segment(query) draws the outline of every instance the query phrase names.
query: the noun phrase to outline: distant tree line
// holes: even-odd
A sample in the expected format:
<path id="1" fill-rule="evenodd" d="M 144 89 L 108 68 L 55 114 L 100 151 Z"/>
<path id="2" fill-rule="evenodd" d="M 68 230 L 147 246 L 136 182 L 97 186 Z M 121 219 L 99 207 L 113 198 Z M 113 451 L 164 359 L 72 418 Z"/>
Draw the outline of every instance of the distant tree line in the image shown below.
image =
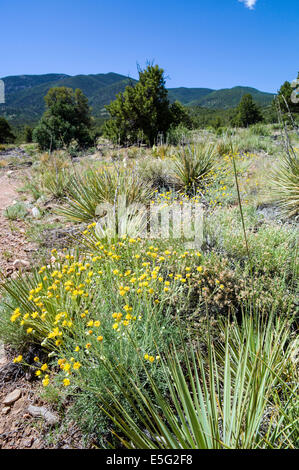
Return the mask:
<path id="1" fill-rule="evenodd" d="M 189 129 L 212 126 L 217 129 L 223 126 L 246 127 L 261 121 L 268 123 L 277 121 L 277 113 L 278 107 L 286 118 L 291 113 L 299 117 L 299 105 L 294 98 L 294 88 L 291 83 L 286 81 L 281 87 L 272 105 L 262 108 L 256 104 L 250 94 L 244 95 L 236 109 L 218 110 L 207 109 L 199 106 L 186 107 L 177 101 L 170 104 L 165 83 L 164 71 L 156 65 L 148 64 L 145 69 L 139 69 L 139 81 L 135 84 L 129 84 L 123 93 L 119 93 L 114 101 L 105 107 L 109 115 L 108 119 L 97 120 L 92 117 L 87 98 L 79 88 L 75 90 L 65 87 L 54 87 L 45 95 L 46 110 L 36 127 L 26 126 L 21 129 L 12 129 L 6 119 L 0 117 L 0 143 L 12 143 L 17 138 L 28 143 L 33 141 L 38 143 L 41 149 L 52 150 L 69 146 L 72 141 L 76 141 L 79 148 L 85 148 L 93 145 L 97 136 L 102 134 L 111 140 L 121 145 L 142 142 L 152 146 L 156 141 L 157 137 L 161 133 L 165 135 L 171 130 L 180 126 Z"/>

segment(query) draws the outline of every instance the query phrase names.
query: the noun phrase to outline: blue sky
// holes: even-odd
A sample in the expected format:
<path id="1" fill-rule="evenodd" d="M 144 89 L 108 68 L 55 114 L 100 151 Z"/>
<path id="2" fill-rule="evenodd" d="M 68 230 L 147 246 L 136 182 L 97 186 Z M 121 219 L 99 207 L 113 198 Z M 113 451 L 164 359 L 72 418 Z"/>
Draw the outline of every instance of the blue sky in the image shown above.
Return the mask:
<path id="1" fill-rule="evenodd" d="M 291 81 L 296 78 L 299 67 L 299 0 L 125 0 L 0 0 L 0 13 L 1 23 L 0 38 L 1 42 L 0 77 L 25 74 L 64 73 L 72 75 L 114 72 L 137 77 L 136 63 L 144 66 L 147 60 L 153 61 L 163 67 L 168 77 L 167 87 L 207 87 L 217 89 L 239 85 L 252 86 L 264 91 L 275 92 L 285 80 Z"/>

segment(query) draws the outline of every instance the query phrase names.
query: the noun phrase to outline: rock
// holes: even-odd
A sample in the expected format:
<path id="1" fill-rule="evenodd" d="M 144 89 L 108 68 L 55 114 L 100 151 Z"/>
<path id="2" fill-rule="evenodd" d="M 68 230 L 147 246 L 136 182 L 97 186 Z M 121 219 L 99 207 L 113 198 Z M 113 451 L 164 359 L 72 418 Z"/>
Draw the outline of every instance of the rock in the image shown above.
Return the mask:
<path id="1" fill-rule="evenodd" d="M 36 376 L 35 375 L 34 371 L 31 369 L 28 370 L 30 371 L 27 371 L 25 375 L 25 379 L 30 382 L 33 381 Z"/>
<path id="2" fill-rule="evenodd" d="M 12 411 L 12 415 L 16 415 L 23 411 L 26 406 L 27 402 L 27 398 L 26 397 L 22 397 L 22 398 L 18 400 L 14 406 Z"/>
<path id="3" fill-rule="evenodd" d="M 8 364 L 8 359 L 5 357 L 0 357 L 0 369 Z"/>
<path id="4" fill-rule="evenodd" d="M 20 259 L 16 259 L 13 263 L 14 268 L 19 269 L 25 268 L 29 268 L 30 267 L 30 263 L 28 261 Z"/>
<path id="5" fill-rule="evenodd" d="M 19 400 L 22 394 L 22 391 L 19 389 L 15 389 L 15 390 L 7 395 L 3 401 L 3 404 L 6 405 L 10 405 Z"/>
<path id="6" fill-rule="evenodd" d="M 10 407 L 5 407 L 3 408 L 1 413 L 4 415 L 7 415 L 9 413 L 10 409 Z"/>
<path id="7" fill-rule="evenodd" d="M 8 359 L 6 357 L 4 346 L 4 344 L 0 343 L 0 369 L 8 363 Z"/>
<path id="8" fill-rule="evenodd" d="M 59 417 L 45 408 L 46 407 L 39 407 L 31 405 L 29 405 L 28 410 L 29 413 L 34 417 L 43 417 L 49 425 L 53 425 L 58 424 L 59 420 Z"/>
<path id="9" fill-rule="evenodd" d="M 39 209 L 37 207 L 33 207 L 32 209 L 32 213 L 33 217 L 37 219 L 41 218 L 41 214 Z"/>
<path id="10" fill-rule="evenodd" d="M 26 448 L 30 448 L 32 445 L 35 439 L 32 437 L 30 438 L 24 442 L 24 447 Z"/>
<path id="11" fill-rule="evenodd" d="M 36 449 L 40 448 L 41 444 L 41 441 L 39 439 L 35 439 L 32 445 L 32 448 Z"/>

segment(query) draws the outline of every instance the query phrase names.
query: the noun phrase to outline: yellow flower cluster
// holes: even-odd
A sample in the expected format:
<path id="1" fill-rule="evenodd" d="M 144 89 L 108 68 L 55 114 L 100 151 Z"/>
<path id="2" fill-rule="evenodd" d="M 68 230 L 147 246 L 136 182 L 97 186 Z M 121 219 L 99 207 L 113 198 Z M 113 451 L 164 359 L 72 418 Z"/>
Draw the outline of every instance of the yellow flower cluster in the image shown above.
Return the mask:
<path id="1" fill-rule="evenodd" d="M 158 190 L 154 190 L 155 197 L 150 203 L 162 205 L 162 207 L 170 206 L 175 203 L 182 205 L 186 203 L 198 204 L 202 204 L 203 201 L 213 207 L 218 206 L 222 206 L 224 198 L 229 198 L 233 196 L 232 189 L 234 185 L 232 159 L 233 159 L 239 164 L 250 162 L 258 157 L 257 154 L 246 152 L 242 153 L 238 152 L 232 152 L 224 155 L 214 167 L 214 168 L 205 175 L 201 186 L 203 187 L 197 189 L 194 195 L 190 196 L 184 193 L 178 193 L 174 191 L 170 191 L 159 193 Z M 246 175 L 246 168 L 238 175 L 241 176 Z M 248 177 L 245 182 L 245 185 L 248 181 Z"/>
<path id="2" fill-rule="evenodd" d="M 92 247 L 92 251 L 78 259 L 70 253 L 62 254 L 54 253 L 56 261 L 52 267 L 43 266 L 39 271 L 40 278 L 36 286 L 29 291 L 25 312 L 23 304 L 14 310 L 10 320 L 17 325 L 36 340 L 49 352 L 49 356 L 57 357 L 60 373 L 64 374 L 62 384 L 68 387 L 71 383 L 71 375 L 79 371 L 87 357 L 98 347 L 105 347 L 105 331 L 109 330 L 116 333 L 115 340 L 119 341 L 124 334 L 144 319 L 141 305 L 148 305 L 150 311 L 154 311 L 156 305 L 167 300 L 179 290 L 188 288 L 189 283 L 195 281 L 202 270 L 200 253 L 195 251 L 178 252 L 173 247 L 163 248 L 152 245 L 139 239 L 128 238 L 112 243 L 105 243 L 97 241 L 93 226 L 86 230 L 84 236 Z M 94 298 L 109 288 L 115 305 L 110 315 L 103 317 L 99 311 L 94 311 Z M 45 387 L 51 382 L 48 364 L 43 364 L 36 372 L 36 376 L 40 378 Z M 66 353 L 66 344 L 74 344 L 73 356 L 67 360 Z M 152 363 L 159 358 L 149 355 L 145 359 Z M 23 357 L 19 356 L 14 362 L 21 362 Z"/>
<path id="3" fill-rule="evenodd" d="M 151 355 L 145 354 L 144 357 L 145 360 L 151 362 L 149 363 L 153 363 L 155 360 L 158 361 L 160 360 L 160 356 L 158 355 L 155 357 Z"/>

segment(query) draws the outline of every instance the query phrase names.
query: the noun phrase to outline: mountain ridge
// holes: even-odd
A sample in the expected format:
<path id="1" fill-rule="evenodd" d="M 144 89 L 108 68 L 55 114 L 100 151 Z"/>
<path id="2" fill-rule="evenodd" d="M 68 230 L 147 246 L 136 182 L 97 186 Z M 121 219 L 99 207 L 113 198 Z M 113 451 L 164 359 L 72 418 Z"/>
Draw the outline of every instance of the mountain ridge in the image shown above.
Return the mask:
<path id="1" fill-rule="evenodd" d="M 127 85 L 138 83 L 135 79 L 113 72 L 104 74 L 92 74 L 86 75 L 82 74 L 73 76 L 65 74 L 53 73 L 38 75 L 22 75 L 10 76 L 2 78 L 5 84 L 6 104 L 0 104 L 0 116 L 4 116 L 13 122 L 20 123 L 36 122 L 43 113 L 45 108 L 44 97 L 50 88 L 56 86 L 65 86 L 75 89 L 79 87 L 88 98 L 94 117 L 103 117 L 104 106 L 110 103 L 119 92 L 123 92 Z M 170 102 L 179 101 L 186 106 L 192 106 L 196 105 L 212 109 L 226 109 L 236 107 L 245 93 L 251 93 L 255 101 L 262 106 L 269 105 L 275 95 L 249 87 L 236 86 L 236 87 L 217 90 L 209 88 L 190 88 L 186 87 L 168 88 L 168 94 Z"/>

